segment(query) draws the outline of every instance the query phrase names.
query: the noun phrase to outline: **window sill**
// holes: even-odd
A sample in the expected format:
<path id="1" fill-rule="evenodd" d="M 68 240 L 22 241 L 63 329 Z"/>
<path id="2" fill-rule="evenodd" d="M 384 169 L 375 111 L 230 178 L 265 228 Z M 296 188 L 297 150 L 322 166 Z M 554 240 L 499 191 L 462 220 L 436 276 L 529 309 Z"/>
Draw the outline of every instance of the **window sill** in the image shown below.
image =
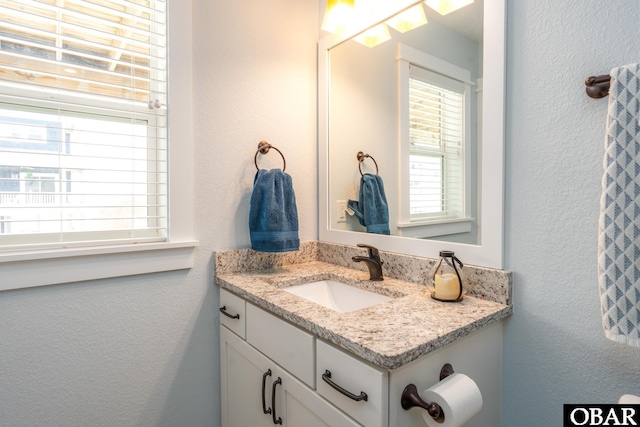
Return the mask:
<path id="1" fill-rule="evenodd" d="M 147 243 L 123 245 L 20 252 L 0 254 L 0 269 L 2 273 L 0 284 L 0 291 L 57 284 L 142 274 L 191 268 L 193 264 L 193 253 L 198 241 Z"/>
<path id="2" fill-rule="evenodd" d="M 427 221 L 418 221 L 407 223 L 398 223 L 399 234 L 404 237 L 425 238 L 470 232 L 472 227 L 471 227 L 474 220 L 473 218 L 458 218 L 454 219 L 447 219 Z"/>

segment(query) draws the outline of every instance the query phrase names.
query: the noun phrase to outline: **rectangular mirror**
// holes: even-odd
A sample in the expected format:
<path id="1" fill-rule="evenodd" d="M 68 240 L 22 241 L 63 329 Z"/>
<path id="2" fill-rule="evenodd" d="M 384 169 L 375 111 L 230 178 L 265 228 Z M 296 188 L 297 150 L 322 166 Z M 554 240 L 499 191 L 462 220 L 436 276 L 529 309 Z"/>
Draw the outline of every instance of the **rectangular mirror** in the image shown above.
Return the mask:
<path id="1" fill-rule="evenodd" d="M 472 4 L 443 16 L 418 1 L 408 6 L 423 5 L 429 23 L 404 33 L 389 28 L 390 39 L 373 47 L 367 47 L 353 37 L 341 38 L 331 35 L 319 42 L 319 102 L 320 240 L 348 244 L 367 243 L 387 251 L 437 258 L 439 250 L 453 250 L 466 263 L 497 268 L 502 268 L 503 213 L 504 111 L 504 64 L 505 0 L 476 0 Z M 361 173 L 378 174 L 384 183 L 389 213 L 390 236 L 367 232 L 355 217 L 343 214 L 345 201 L 358 199 Z M 375 26 L 390 19 L 389 15 L 371 25 Z M 358 152 L 371 156 L 358 161 Z"/>

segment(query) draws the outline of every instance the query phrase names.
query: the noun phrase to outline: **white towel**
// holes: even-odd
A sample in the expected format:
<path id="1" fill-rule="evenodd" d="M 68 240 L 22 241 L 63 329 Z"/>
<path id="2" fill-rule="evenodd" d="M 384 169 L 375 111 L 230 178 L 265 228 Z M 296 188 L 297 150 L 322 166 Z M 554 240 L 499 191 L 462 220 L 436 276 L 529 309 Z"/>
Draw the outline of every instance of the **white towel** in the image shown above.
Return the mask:
<path id="1" fill-rule="evenodd" d="M 632 64 L 613 69 L 611 73 L 607 122 L 599 231 L 598 256 L 598 269 L 601 306 L 605 336 L 611 340 L 640 348 L 640 126 L 639 122 L 640 106 L 640 64 Z"/>

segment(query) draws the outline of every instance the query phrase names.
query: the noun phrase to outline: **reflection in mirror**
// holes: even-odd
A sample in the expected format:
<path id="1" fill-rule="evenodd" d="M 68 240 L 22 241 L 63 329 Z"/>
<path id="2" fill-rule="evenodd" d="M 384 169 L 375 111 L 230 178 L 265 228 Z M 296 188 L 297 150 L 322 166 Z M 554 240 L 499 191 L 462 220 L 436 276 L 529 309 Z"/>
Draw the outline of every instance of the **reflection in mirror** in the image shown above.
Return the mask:
<path id="1" fill-rule="evenodd" d="M 504 58 L 505 0 L 477 0 L 468 6 L 443 16 L 424 6 L 428 23 L 403 34 L 390 28 L 391 39 L 370 48 L 353 40 L 332 36 L 322 39 L 319 44 L 319 94 L 320 240 L 345 244 L 367 243 L 388 251 L 435 257 L 441 249 L 455 250 L 466 263 L 497 268 L 502 268 L 502 232 L 504 129 Z M 367 157 L 360 165 L 356 154 L 361 151 L 375 158 L 388 200 L 390 236 L 371 234 L 354 218 L 343 212 L 348 200 L 358 200 L 361 172 L 376 174 L 376 165 Z M 435 109 L 442 112 L 434 123 L 432 114 Z M 428 175 L 418 174 L 428 165 Z M 388 16 L 376 23 L 387 21 Z"/>
<path id="2" fill-rule="evenodd" d="M 426 11 L 427 24 L 403 33 L 390 29 L 391 38 L 370 49 L 359 36 L 329 50 L 329 123 L 330 225 L 331 229 L 364 232 L 369 229 L 350 212 L 345 216 L 340 208 L 345 201 L 358 199 L 362 169 L 366 173 L 376 174 L 373 162 L 365 161 L 359 165 L 355 154 L 362 150 L 377 160 L 380 177 L 384 183 L 389 214 L 389 227 L 392 235 L 478 244 L 477 210 L 478 188 L 478 94 L 482 73 L 482 27 L 483 1 L 477 0 L 470 5 L 443 16 L 431 8 L 418 4 L 419 11 Z"/>

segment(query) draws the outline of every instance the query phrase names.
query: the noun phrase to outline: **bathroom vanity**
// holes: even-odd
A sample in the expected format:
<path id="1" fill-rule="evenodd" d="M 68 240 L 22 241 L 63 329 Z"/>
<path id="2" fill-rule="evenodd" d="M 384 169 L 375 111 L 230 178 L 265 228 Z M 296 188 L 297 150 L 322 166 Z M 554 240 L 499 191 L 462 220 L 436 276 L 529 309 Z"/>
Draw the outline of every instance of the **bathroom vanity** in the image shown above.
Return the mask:
<path id="1" fill-rule="evenodd" d="M 433 300 L 424 284 L 426 273 L 434 260 L 381 252 L 386 280 L 379 282 L 368 281 L 368 272 L 351 262 L 351 257 L 363 253 L 357 247 L 305 241 L 298 252 L 275 254 L 259 253 L 246 249 L 215 252 L 216 283 L 220 286 L 222 425 L 228 427 L 282 424 L 288 426 L 425 426 L 422 408 L 402 409 L 400 399 L 405 386 L 414 383 L 420 393 L 437 383 L 443 364 L 450 363 L 455 371 L 466 374 L 476 382 L 483 396 L 483 408 L 466 426 L 500 425 L 502 330 L 502 320 L 511 314 L 511 273 L 504 271 L 471 267 L 467 270 L 468 280 L 467 294 L 461 303 L 446 303 Z M 288 287 L 326 279 L 387 296 L 392 300 L 353 311 L 342 312 L 318 304 L 283 290 Z"/>

